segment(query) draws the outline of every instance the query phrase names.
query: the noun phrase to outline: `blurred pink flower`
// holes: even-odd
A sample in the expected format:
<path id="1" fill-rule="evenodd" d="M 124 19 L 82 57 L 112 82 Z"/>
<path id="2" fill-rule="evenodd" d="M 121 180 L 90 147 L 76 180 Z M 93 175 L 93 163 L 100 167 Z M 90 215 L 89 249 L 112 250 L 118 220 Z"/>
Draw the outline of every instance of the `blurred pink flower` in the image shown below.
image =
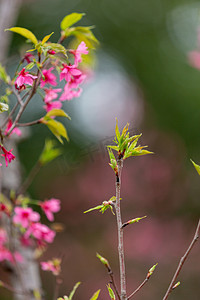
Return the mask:
<path id="1" fill-rule="evenodd" d="M 53 67 L 52 67 L 48 69 L 44 69 L 42 72 L 42 73 L 44 77 L 44 80 L 42 77 L 41 82 L 41 87 L 43 87 L 47 84 L 49 83 L 51 85 L 56 86 L 57 84 L 56 80 L 56 76 L 52 73 L 51 72 L 53 69 Z"/>
<path id="2" fill-rule="evenodd" d="M 23 68 L 18 74 L 18 76 L 16 80 L 15 81 L 15 86 L 19 88 L 25 88 L 25 84 L 32 86 L 34 79 L 38 78 L 36 77 L 38 76 L 34 76 L 25 71 L 25 68 Z"/>
<path id="3" fill-rule="evenodd" d="M 64 88 L 64 91 L 59 99 L 60 101 L 71 100 L 76 97 L 79 97 L 82 91 L 82 89 L 81 88 L 75 89 L 77 90 L 73 89 L 73 86 L 75 86 L 74 84 L 72 85 L 69 83 L 67 83 Z"/>
<path id="4" fill-rule="evenodd" d="M 45 202 L 40 202 L 40 205 L 47 217 L 49 221 L 54 221 L 54 217 L 53 213 L 55 213 L 59 211 L 60 211 L 60 201 L 61 200 L 57 199 L 52 198 L 52 199 L 44 201 Z"/>
<path id="5" fill-rule="evenodd" d="M 9 122 L 8 120 L 7 126 L 4 133 L 6 135 L 9 131 L 12 126 L 13 123 L 11 119 L 9 119 Z M 19 136 L 21 136 L 21 134 L 22 134 L 20 129 L 16 127 L 15 127 L 10 134 L 10 135 L 14 133 Z"/>
<path id="6" fill-rule="evenodd" d="M 71 52 L 75 57 L 74 65 L 75 64 L 77 66 L 79 62 L 83 62 L 82 61 L 81 55 L 84 54 L 85 54 L 85 55 L 89 53 L 87 49 L 89 48 L 87 47 L 86 46 L 86 45 L 84 41 L 82 41 L 78 46 L 76 50 L 70 50 L 70 54 Z"/>
<path id="7" fill-rule="evenodd" d="M 15 157 L 11 152 L 13 149 L 12 149 L 9 151 L 8 151 L 2 146 L 0 146 L 0 147 L 4 153 L 5 154 L 1 154 L 1 157 L 2 155 L 5 159 L 6 167 L 8 166 L 8 161 L 9 163 L 16 158 Z"/>
<path id="8" fill-rule="evenodd" d="M 198 51 L 191 51 L 190 53 L 189 51 L 188 58 L 191 65 L 192 66 L 198 69 L 200 69 L 200 52 Z"/>
<path id="9" fill-rule="evenodd" d="M 28 208 L 17 207 L 16 206 L 14 210 L 15 214 L 13 218 L 13 222 L 16 224 L 22 224 L 20 225 L 24 228 L 26 228 L 33 222 L 38 222 L 40 218 L 40 215 L 36 212 L 33 211 L 32 208 L 26 207 Z"/>
<path id="10" fill-rule="evenodd" d="M 77 68 L 75 64 L 73 65 L 71 65 L 63 64 L 63 66 L 62 70 L 60 74 L 60 81 L 64 79 L 68 82 L 70 82 L 71 81 L 73 77 L 77 77 L 78 75 L 78 77 L 82 75 L 82 72 L 78 69 Z"/>
<path id="11" fill-rule="evenodd" d="M 46 242 L 48 243 L 52 243 L 56 234 L 55 233 L 55 232 L 45 225 L 40 223 L 32 223 L 31 225 L 25 234 L 26 239 L 27 238 L 31 235 L 37 239 L 40 243 Z"/>
<path id="12" fill-rule="evenodd" d="M 40 262 L 42 270 L 46 271 L 50 271 L 56 276 L 60 274 L 61 268 L 60 269 L 61 260 L 57 258 L 55 258 L 46 262 Z"/>
<path id="13" fill-rule="evenodd" d="M 53 89 L 50 87 L 49 89 L 45 89 L 45 95 L 44 102 L 46 103 L 51 101 L 57 98 L 58 94 L 56 94 L 62 91 L 62 89 Z"/>
<path id="14" fill-rule="evenodd" d="M 51 102 L 46 102 L 46 104 L 47 105 L 43 106 L 46 111 L 48 112 L 52 110 L 53 109 L 60 109 L 62 107 L 62 103 L 59 101 L 53 101 Z"/>

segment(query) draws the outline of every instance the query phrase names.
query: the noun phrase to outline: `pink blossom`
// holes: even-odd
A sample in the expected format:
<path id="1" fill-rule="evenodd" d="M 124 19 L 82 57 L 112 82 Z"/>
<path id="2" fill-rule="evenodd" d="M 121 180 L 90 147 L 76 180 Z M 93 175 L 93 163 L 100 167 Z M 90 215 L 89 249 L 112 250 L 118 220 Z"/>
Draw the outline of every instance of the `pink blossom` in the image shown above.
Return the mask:
<path id="1" fill-rule="evenodd" d="M 88 54 L 88 46 L 87 48 L 85 42 L 82 41 L 78 46 L 76 50 L 70 50 L 70 54 L 71 53 L 75 56 L 75 60 L 74 63 L 77 67 L 78 63 L 82 62 L 82 60 L 81 55 L 83 54 L 87 55 L 85 54 Z"/>
<path id="2" fill-rule="evenodd" d="M 42 72 L 42 73 L 44 77 L 44 80 L 42 77 L 41 82 L 41 87 L 44 87 L 48 82 L 51 85 L 56 86 L 57 84 L 56 80 L 56 76 L 52 73 L 51 72 L 53 69 L 53 67 L 49 68 L 51 69 L 44 69 Z"/>
<path id="3" fill-rule="evenodd" d="M 200 69 L 200 52 L 198 51 L 191 51 L 190 53 L 189 51 L 188 57 L 190 64 L 194 67 L 198 69 Z"/>
<path id="4" fill-rule="evenodd" d="M 9 163 L 16 158 L 15 157 L 11 152 L 13 149 L 12 149 L 9 151 L 8 151 L 2 146 L 0 146 L 0 147 L 4 153 L 5 154 L 1 154 L 1 157 L 2 155 L 5 159 L 6 167 L 8 166 L 8 161 Z"/>
<path id="5" fill-rule="evenodd" d="M 32 86 L 33 84 L 34 79 L 38 78 L 36 77 L 38 76 L 34 76 L 25 71 L 25 68 L 23 68 L 18 74 L 18 76 L 16 80 L 15 81 L 15 86 L 21 89 L 21 88 L 25 88 L 25 84 Z"/>
<path id="6" fill-rule="evenodd" d="M 44 242 L 51 243 L 53 242 L 55 236 L 55 232 L 50 229 L 50 228 L 43 224 L 39 223 L 32 223 L 31 225 L 25 234 L 26 239 L 27 238 L 31 235 L 37 239 L 40 243 Z"/>
<path id="7" fill-rule="evenodd" d="M 67 83 L 64 88 L 64 92 L 63 93 L 59 99 L 61 101 L 70 100 L 76 97 L 79 97 L 82 91 L 82 90 L 83 89 L 79 88 L 76 90 L 75 91 L 72 87 L 74 86 L 72 85 Z"/>
<path id="8" fill-rule="evenodd" d="M 60 269 L 61 260 L 57 258 L 52 259 L 54 260 L 50 260 L 46 262 L 40 262 L 42 270 L 46 271 L 50 271 L 56 276 L 60 274 L 61 268 Z"/>
<path id="9" fill-rule="evenodd" d="M 64 79 L 68 82 L 70 82 L 71 81 L 73 77 L 77 77 L 78 75 L 78 77 L 82 75 L 82 72 L 78 69 L 77 68 L 75 64 L 73 65 L 71 65 L 63 64 L 63 66 L 62 70 L 60 74 L 60 81 Z"/>
<path id="10" fill-rule="evenodd" d="M 46 215 L 49 221 L 54 221 L 54 217 L 53 213 L 55 213 L 59 211 L 60 209 L 60 201 L 61 200 L 57 199 L 52 198 L 52 199 L 44 201 L 45 202 L 40 202 L 40 205 L 42 209 Z"/>
<path id="11" fill-rule="evenodd" d="M 5 133 L 4 132 L 5 136 L 9 131 L 12 126 L 12 124 L 13 124 L 11 119 L 10 118 L 7 124 L 7 128 L 6 126 Z M 15 127 L 10 134 L 10 135 L 14 133 L 19 136 L 21 136 L 21 134 L 22 134 L 20 129 L 16 127 Z"/>
<path id="12" fill-rule="evenodd" d="M 25 59 L 28 64 L 32 61 L 29 59 L 34 57 L 34 55 L 30 53 L 27 53 L 24 55 L 23 62 Z"/>
<path id="13" fill-rule="evenodd" d="M 26 228 L 33 222 L 38 222 L 40 218 L 40 215 L 36 212 L 33 211 L 32 208 L 26 207 L 27 208 L 19 207 L 15 207 L 14 212 L 15 210 L 15 214 L 13 218 L 13 222 L 16 224 L 22 224 L 20 225 L 24 228 Z"/>
<path id="14" fill-rule="evenodd" d="M 60 89 L 56 89 L 48 88 L 50 89 L 45 89 L 45 95 L 44 102 L 46 103 L 53 100 L 57 98 L 58 94 L 56 94 L 62 91 L 62 89 L 58 88 Z"/>
<path id="15" fill-rule="evenodd" d="M 48 112 L 52 110 L 53 109 L 60 109 L 62 107 L 62 103 L 59 101 L 53 101 L 55 102 L 51 101 L 53 102 L 47 102 L 45 106 L 43 106 L 46 111 Z"/>

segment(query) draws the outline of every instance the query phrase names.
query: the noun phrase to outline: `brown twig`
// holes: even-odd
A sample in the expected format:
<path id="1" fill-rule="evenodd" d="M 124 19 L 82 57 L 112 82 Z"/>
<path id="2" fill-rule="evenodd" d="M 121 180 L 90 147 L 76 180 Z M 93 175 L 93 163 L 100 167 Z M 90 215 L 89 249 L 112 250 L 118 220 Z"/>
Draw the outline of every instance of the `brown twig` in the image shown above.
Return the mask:
<path id="1" fill-rule="evenodd" d="M 120 295 L 116 286 L 113 273 L 112 269 L 108 270 L 108 273 L 111 279 L 110 282 L 110 284 L 112 284 L 114 290 L 119 300 L 121 300 Z"/>
<path id="2" fill-rule="evenodd" d="M 128 296 L 127 300 L 128 300 L 136 294 L 147 282 L 149 278 L 146 277 L 143 282 L 139 285 L 137 289 Z"/>
<path id="3" fill-rule="evenodd" d="M 23 127 L 32 126 L 38 124 L 42 123 L 41 122 L 41 119 L 36 120 L 31 122 L 23 123 L 17 123 L 16 126 L 19 127 Z"/>
<path id="4" fill-rule="evenodd" d="M 120 205 L 120 201 L 121 175 L 123 164 L 123 158 L 119 158 L 117 164 L 118 162 L 118 172 L 116 175 L 116 203 L 115 205 L 117 222 L 118 234 L 118 250 L 119 258 L 120 272 L 120 276 L 121 296 L 121 300 L 126 300 L 127 296 L 126 291 L 126 287 L 125 268 L 124 249 L 123 240 L 123 234 L 122 223 Z"/>
<path id="5" fill-rule="evenodd" d="M 193 239 L 185 253 L 181 258 L 177 268 L 171 282 L 165 295 L 163 299 L 164 300 L 166 300 L 169 296 L 173 289 L 173 287 L 182 268 L 185 262 L 193 247 L 199 236 L 200 224 L 200 218 L 194 235 Z"/>

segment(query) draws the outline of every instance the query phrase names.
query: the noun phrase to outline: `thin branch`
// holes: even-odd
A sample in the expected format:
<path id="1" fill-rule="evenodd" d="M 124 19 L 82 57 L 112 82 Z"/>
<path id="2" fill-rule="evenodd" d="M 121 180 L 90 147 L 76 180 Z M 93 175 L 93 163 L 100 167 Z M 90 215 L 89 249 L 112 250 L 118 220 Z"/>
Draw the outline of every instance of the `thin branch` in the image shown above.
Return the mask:
<path id="1" fill-rule="evenodd" d="M 40 162 L 41 161 L 37 161 L 37 162 L 33 167 L 28 176 L 22 184 L 20 188 L 19 188 L 17 192 L 18 196 L 20 194 L 24 194 L 30 185 L 37 174 L 42 166 Z"/>
<path id="2" fill-rule="evenodd" d="M 108 270 L 108 273 L 111 279 L 110 282 L 112 285 L 114 290 L 117 295 L 118 299 L 121 300 L 118 290 L 116 286 L 113 273 L 112 269 Z"/>
<path id="3" fill-rule="evenodd" d="M 128 296 L 127 300 L 128 300 L 134 296 L 147 282 L 148 280 L 147 276 L 144 280 L 133 293 L 129 296 Z"/>
<path id="4" fill-rule="evenodd" d="M 23 103 L 23 102 L 21 97 L 18 91 L 17 92 L 14 86 L 12 86 L 12 91 L 16 97 L 18 102 L 22 107 Z"/>
<path id="5" fill-rule="evenodd" d="M 19 127 L 23 127 L 35 125 L 41 123 L 41 120 L 39 119 L 31 122 L 23 123 L 17 123 L 16 126 Z"/>
<path id="6" fill-rule="evenodd" d="M 118 250 L 119 258 L 120 272 L 120 276 L 121 296 L 121 300 L 126 300 L 127 296 L 126 291 L 126 287 L 125 268 L 124 249 L 123 240 L 123 234 L 122 223 L 120 205 L 120 197 L 121 179 L 121 175 L 123 164 L 123 158 L 119 158 L 118 161 L 118 172 L 116 175 L 116 205 L 115 203 L 117 221 L 118 235 Z"/>
<path id="7" fill-rule="evenodd" d="M 200 218 L 194 235 L 193 239 L 185 253 L 181 258 L 177 268 L 171 282 L 165 295 L 163 299 L 164 300 L 166 300 L 169 296 L 173 289 L 173 287 L 181 270 L 183 266 L 195 243 L 197 241 L 199 237 L 200 225 Z"/>

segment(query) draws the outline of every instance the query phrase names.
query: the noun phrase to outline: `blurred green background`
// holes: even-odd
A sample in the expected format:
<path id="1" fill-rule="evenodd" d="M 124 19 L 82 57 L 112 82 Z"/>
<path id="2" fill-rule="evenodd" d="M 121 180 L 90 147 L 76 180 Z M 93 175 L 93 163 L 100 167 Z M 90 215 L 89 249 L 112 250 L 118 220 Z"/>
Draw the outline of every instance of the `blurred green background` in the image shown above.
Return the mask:
<path id="1" fill-rule="evenodd" d="M 82 97 L 66 103 L 65 108 L 72 118 L 71 122 L 66 123 L 71 143 L 65 143 L 62 157 L 53 162 L 39 173 L 29 190 L 33 198 L 40 199 L 53 197 L 62 199 L 62 210 L 57 217 L 57 221 L 65 224 L 65 231 L 57 235 L 55 244 L 51 246 L 45 255 L 45 259 L 64 254 L 63 271 L 63 283 L 60 288 L 60 296 L 68 294 L 74 283 L 78 281 L 83 282 L 73 299 L 89 299 L 96 290 L 101 288 L 100 300 L 108 297 L 105 285 L 109 280 L 105 271 L 95 257 L 96 250 L 110 261 L 118 282 L 118 266 L 115 219 L 109 212 L 101 216 L 98 212 L 84 215 L 83 211 L 109 199 L 114 193 L 114 177 L 109 166 L 105 147 L 112 139 L 114 133 L 115 117 L 118 117 L 121 129 L 128 121 L 132 132 L 143 132 L 141 143 L 148 146 L 156 155 L 126 160 L 124 168 L 122 182 L 122 208 L 124 220 L 139 216 L 148 215 L 147 219 L 127 229 L 125 233 L 125 246 L 127 257 L 128 290 L 130 294 L 144 279 L 149 268 L 155 263 L 159 263 L 156 272 L 146 286 L 133 299 L 162 299 L 177 263 L 192 238 L 200 211 L 200 187 L 198 175 L 190 162 L 190 158 L 200 164 L 200 141 L 199 137 L 200 123 L 200 72 L 188 65 L 188 52 L 197 48 L 197 31 L 200 21 L 199 17 L 200 1 L 136 0 L 72 0 L 36 0 L 23 2 L 16 25 L 30 29 L 40 39 L 54 30 L 53 41 L 59 39 L 59 23 L 65 15 L 74 12 L 83 12 L 87 15 L 81 20 L 81 25 L 95 25 L 94 33 L 102 45 L 97 50 L 94 74 L 85 85 Z M 198 300 L 200 293 L 199 277 L 200 267 L 199 244 L 197 244 L 180 275 L 181 286 L 171 294 L 171 299 L 189 299 Z M 24 168 L 24 178 L 34 164 L 43 147 L 45 137 L 51 135 L 46 128 L 39 127 L 31 128 L 30 138 L 19 144 L 20 157 Z M 8 65 L 12 72 L 18 57 L 24 46 L 24 39 L 13 34 Z M 48 299 L 52 298 L 54 280 L 51 275 L 42 273 Z M 42 114 L 40 108 L 41 104 L 37 98 L 27 113 L 27 118 Z"/>

